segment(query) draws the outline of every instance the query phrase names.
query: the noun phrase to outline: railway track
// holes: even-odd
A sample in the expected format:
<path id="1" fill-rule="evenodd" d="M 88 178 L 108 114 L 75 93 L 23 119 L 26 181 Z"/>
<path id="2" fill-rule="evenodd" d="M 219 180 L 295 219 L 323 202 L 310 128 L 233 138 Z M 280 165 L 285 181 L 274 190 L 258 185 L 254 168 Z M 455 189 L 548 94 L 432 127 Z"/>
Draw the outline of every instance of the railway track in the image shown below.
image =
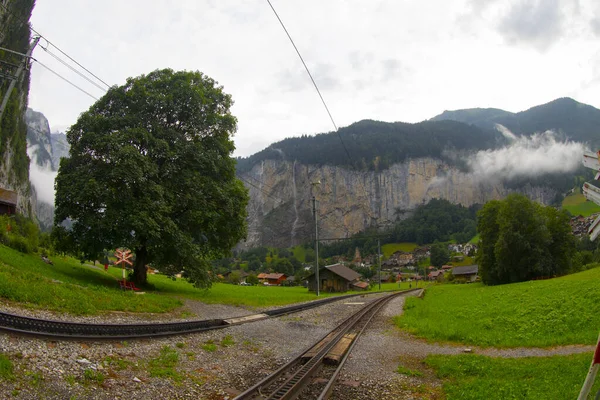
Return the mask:
<path id="1" fill-rule="evenodd" d="M 89 324 L 33 318 L 0 312 L 0 330 L 32 336 L 56 339 L 93 340 L 124 340 L 179 335 L 214 329 L 220 329 L 237 324 L 254 321 L 260 318 L 275 317 L 305 310 L 333 302 L 361 295 L 361 293 L 343 296 L 326 298 L 308 303 L 290 306 L 267 311 L 261 314 L 247 316 L 243 318 L 201 320 L 166 323 L 144 324 Z"/>
<path id="2" fill-rule="evenodd" d="M 234 400 L 265 399 L 273 400 L 298 398 L 305 399 L 327 399 L 334 387 L 337 377 L 342 369 L 347 358 L 357 340 L 371 320 L 384 305 L 396 296 L 421 289 L 414 289 L 389 295 L 373 301 L 351 316 L 314 345 L 267 377 L 237 396 Z M 318 375 L 318 379 L 314 379 Z"/>

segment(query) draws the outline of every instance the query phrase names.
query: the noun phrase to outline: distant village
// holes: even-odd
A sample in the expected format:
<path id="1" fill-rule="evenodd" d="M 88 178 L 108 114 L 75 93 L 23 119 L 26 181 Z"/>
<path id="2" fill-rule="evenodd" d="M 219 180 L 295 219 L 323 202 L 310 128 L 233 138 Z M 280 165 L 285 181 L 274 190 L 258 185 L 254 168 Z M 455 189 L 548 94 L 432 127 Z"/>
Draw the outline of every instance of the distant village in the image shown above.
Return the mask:
<path id="1" fill-rule="evenodd" d="M 448 263 L 439 267 L 427 264 L 431 255 L 430 250 L 432 246 L 420 246 L 411 251 L 396 251 L 386 259 L 381 261 L 381 272 L 378 271 L 378 262 L 376 254 L 371 254 L 363 257 L 357 247 L 354 256 L 351 260 L 341 256 L 331 257 L 332 265 L 322 266 L 319 270 L 320 290 L 324 292 L 336 292 L 354 290 L 368 290 L 372 285 L 380 283 L 413 282 L 417 286 L 421 281 L 434 282 L 441 282 L 446 281 L 458 283 L 469 283 L 479 281 L 479 268 L 473 261 L 477 251 L 477 245 L 472 243 L 463 244 L 449 244 L 447 249 L 450 256 Z M 271 286 L 305 286 L 311 291 L 316 291 L 316 276 L 312 262 L 302 265 L 305 273 L 299 280 L 298 274 L 290 275 L 279 272 L 267 272 L 253 273 L 240 269 L 217 275 L 218 281 L 238 284 L 244 286 L 256 285 Z M 586 233 L 597 214 L 588 217 L 578 216 L 571 218 L 570 222 L 573 234 L 579 237 Z"/>
<path id="2" fill-rule="evenodd" d="M 434 266 L 422 264 L 430 257 L 430 246 L 416 247 L 412 252 L 397 251 L 381 263 L 381 272 L 377 271 L 377 254 L 362 257 L 357 247 L 352 261 L 340 256 L 332 258 L 333 264 L 319 268 L 320 292 L 341 292 L 351 290 L 368 290 L 371 286 L 380 282 L 385 283 L 393 283 L 405 281 L 414 282 L 417 286 L 419 281 L 441 281 L 446 280 L 464 283 L 474 282 L 478 280 L 478 265 L 463 265 L 476 254 L 477 246 L 471 243 L 464 244 L 448 244 L 448 251 L 451 255 L 449 263 L 438 268 Z M 235 270 L 218 275 L 218 279 L 224 282 L 236 283 L 243 286 L 257 285 L 270 286 L 305 286 L 311 291 L 316 291 L 316 275 L 313 271 L 314 267 L 306 263 L 303 268 L 307 275 L 303 277 L 302 281 L 297 282 L 297 276 L 276 272 L 254 274 L 243 270 Z"/>

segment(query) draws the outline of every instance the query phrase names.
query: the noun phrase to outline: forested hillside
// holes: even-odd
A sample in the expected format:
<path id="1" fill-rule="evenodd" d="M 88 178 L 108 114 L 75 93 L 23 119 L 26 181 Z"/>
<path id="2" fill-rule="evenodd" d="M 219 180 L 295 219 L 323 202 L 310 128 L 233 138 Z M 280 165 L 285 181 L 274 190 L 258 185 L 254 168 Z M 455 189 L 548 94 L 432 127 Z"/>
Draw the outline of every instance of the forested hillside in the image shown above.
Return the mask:
<path id="1" fill-rule="evenodd" d="M 491 129 L 496 124 L 503 125 L 516 134 L 529 135 L 538 132 L 543 132 L 550 129 L 555 130 L 563 138 L 588 143 L 594 148 L 600 146 L 600 110 L 593 107 L 576 101 L 570 98 L 560 98 L 545 104 L 537 106 L 521 112 L 513 113 L 498 109 L 483 108 L 467 109 L 452 111 L 446 111 L 430 120 L 433 121 L 452 120 L 474 125 L 484 129 Z"/>
<path id="2" fill-rule="evenodd" d="M 413 124 L 398 122 L 391 123 L 369 120 L 364 120 L 338 130 L 344 144 L 340 143 L 340 137 L 334 132 L 284 139 L 247 158 L 238 158 L 238 173 L 248 172 L 255 164 L 267 159 L 281 159 L 298 162 L 305 165 L 323 165 L 342 166 L 365 171 L 378 171 L 386 169 L 396 163 L 402 162 L 410 158 L 430 157 L 444 160 L 452 164 L 456 161 L 448 156 L 447 150 L 452 149 L 459 151 L 487 149 L 494 146 L 500 134 L 490 129 L 484 129 L 453 121 L 429 121 Z M 351 161 L 346 153 L 344 145 L 348 151 Z"/>
<path id="3" fill-rule="evenodd" d="M 19 192 L 19 205 L 21 212 L 30 213 L 31 209 L 28 203 L 30 187 L 29 182 L 29 159 L 26 152 L 26 128 L 24 116 L 26 110 L 29 87 L 29 70 L 27 69 L 22 78 L 17 84 L 10 97 L 0 121 L 0 185 Z M 29 47 L 30 37 L 30 27 L 28 22 L 34 5 L 34 0 L 11 0 L 2 2 L 0 9 L 0 47 L 10 49 L 17 52 L 26 53 Z M 23 58 L 0 49 L 0 59 L 3 60 L 0 71 L 11 76 L 16 72 L 16 65 L 21 63 Z M 10 79 L 0 79 L 0 103 L 7 91 L 10 83 Z"/>

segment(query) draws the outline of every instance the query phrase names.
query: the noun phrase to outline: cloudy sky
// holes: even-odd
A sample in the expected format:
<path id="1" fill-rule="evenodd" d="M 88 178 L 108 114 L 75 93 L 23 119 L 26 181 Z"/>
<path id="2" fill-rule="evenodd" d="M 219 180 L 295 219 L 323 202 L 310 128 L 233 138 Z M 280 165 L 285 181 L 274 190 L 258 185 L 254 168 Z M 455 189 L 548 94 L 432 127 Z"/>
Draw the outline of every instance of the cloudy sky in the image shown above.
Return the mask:
<path id="1" fill-rule="evenodd" d="M 429 118 L 445 110 L 474 107 L 496 107 L 516 112 L 566 95 L 600 108 L 600 2 L 593 0 L 386 0 L 271 0 L 315 77 L 338 126 L 345 126 L 362 119 L 415 122 Z M 285 137 L 331 131 L 333 127 L 304 69 L 266 0 L 106 0 L 102 1 L 38 0 L 32 19 L 33 27 L 54 44 L 108 83 L 122 85 L 127 77 L 140 75 L 158 68 L 199 70 L 216 79 L 235 100 L 233 112 L 239 119 L 235 155 L 247 156 Z M 29 106 L 46 114 L 53 130 L 64 130 L 95 101 L 34 63 Z M 97 97 L 104 93 L 65 67 L 43 49 L 47 43 L 41 41 L 33 56 Z M 50 46 L 51 53 L 64 57 Z"/>

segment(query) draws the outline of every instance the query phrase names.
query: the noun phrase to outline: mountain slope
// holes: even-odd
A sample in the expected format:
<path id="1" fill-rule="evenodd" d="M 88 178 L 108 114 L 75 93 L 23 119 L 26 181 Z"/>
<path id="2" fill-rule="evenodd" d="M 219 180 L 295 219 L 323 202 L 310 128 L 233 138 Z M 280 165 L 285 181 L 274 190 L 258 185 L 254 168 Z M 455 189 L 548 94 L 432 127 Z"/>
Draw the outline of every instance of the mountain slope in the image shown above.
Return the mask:
<path id="1" fill-rule="evenodd" d="M 465 109 L 452 111 L 446 111 L 434 117 L 430 121 L 452 120 L 474 125 L 484 129 L 492 128 L 496 124 L 504 125 L 515 134 L 527 135 L 548 130 L 555 130 L 565 139 L 588 143 L 594 148 L 600 146 L 600 110 L 592 106 L 578 102 L 570 98 L 560 98 L 545 104 L 536 106 L 524 111 L 513 113 L 498 109 L 486 108 Z"/>
<path id="2" fill-rule="evenodd" d="M 339 135 L 334 132 L 284 139 L 249 157 L 238 159 L 238 172 L 247 172 L 255 165 L 265 160 L 289 160 L 308 165 L 319 165 L 342 166 L 363 171 L 379 171 L 384 170 L 395 164 L 412 158 L 429 157 L 443 159 L 453 164 L 454 161 L 446 156 L 447 149 L 467 151 L 487 149 L 495 145 L 498 136 L 497 132 L 453 121 L 426 121 L 414 124 L 398 122 L 391 123 L 369 120 L 363 120 L 338 130 Z"/>

